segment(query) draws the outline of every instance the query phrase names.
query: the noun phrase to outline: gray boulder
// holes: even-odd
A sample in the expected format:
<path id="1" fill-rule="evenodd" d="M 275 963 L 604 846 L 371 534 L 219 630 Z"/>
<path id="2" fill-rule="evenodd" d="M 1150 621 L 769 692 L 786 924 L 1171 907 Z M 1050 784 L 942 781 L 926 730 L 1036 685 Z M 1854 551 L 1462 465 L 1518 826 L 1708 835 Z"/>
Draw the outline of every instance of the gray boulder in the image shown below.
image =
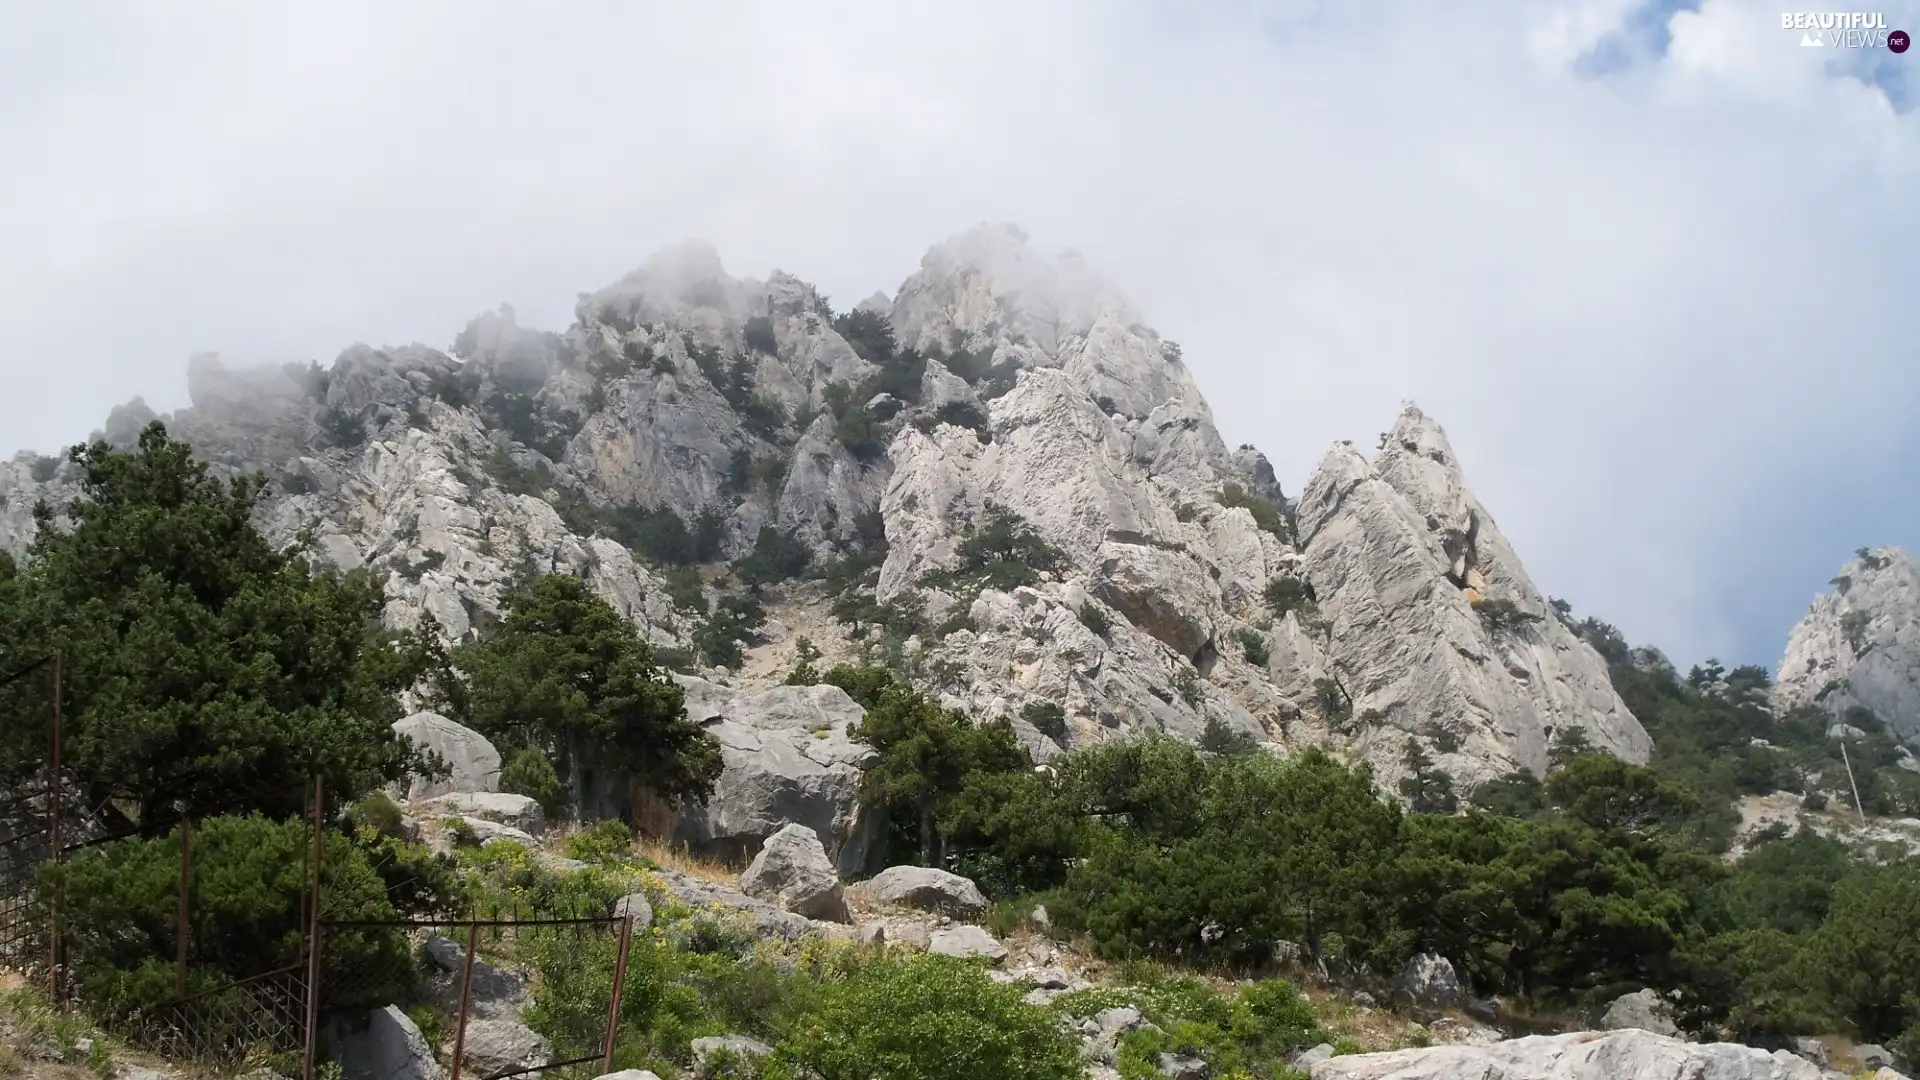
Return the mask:
<path id="1" fill-rule="evenodd" d="M 648 897 L 643 893 L 633 893 L 625 896 L 616 901 L 613 908 L 613 917 L 618 918 L 626 918 L 634 922 L 639 929 L 649 926 L 653 919 L 653 910 Z"/>
<path id="2" fill-rule="evenodd" d="M 988 905 L 984 896 L 972 880 L 946 871 L 926 867 L 896 866 L 884 870 L 866 884 L 867 893 L 877 902 L 964 917 L 983 911 Z"/>
<path id="3" fill-rule="evenodd" d="M 1769 1052 L 1731 1043 L 1694 1044 L 1635 1029 L 1610 1032 L 1586 1032 L 1515 1039 L 1483 1046 L 1453 1045 L 1335 1057 L 1313 1064 L 1310 1073 L 1312 1080 L 1670 1080 L 1679 1076 L 1692 1080 L 1822 1080 L 1821 1069 L 1786 1051 Z"/>
<path id="4" fill-rule="evenodd" d="M 492 792 L 497 790 L 501 761 L 498 751 L 484 736 L 437 713 L 419 712 L 395 722 L 392 728 L 416 746 L 440 758 L 452 771 L 442 779 L 412 778 L 404 796 L 411 801 L 419 801 L 457 792 Z"/>
<path id="5" fill-rule="evenodd" d="M 1421 954 L 1412 958 L 1403 969 L 1396 983 L 1396 989 L 1403 994 L 1417 1007 L 1433 1009 L 1457 1009 L 1464 1003 L 1465 995 L 1454 967 L 1446 958 L 1433 954 Z"/>
<path id="6" fill-rule="evenodd" d="M 1209 1069 L 1205 1061 L 1196 1057 L 1166 1052 L 1161 1052 L 1158 1059 L 1158 1066 L 1160 1074 L 1172 1080 L 1205 1080 L 1209 1075 Z"/>
<path id="7" fill-rule="evenodd" d="M 837 928 L 841 933 L 848 933 L 840 924 L 821 922 L 790 912 L 740 891 L 663 870 L 657 876 L 676 897 L 700 914 L 718 913 L 725 919 L 755 937 L 796 941 L 810 934 L 823 934 Z"/>
<path id="8" fill-rule="evenodd" d="M 473 1019 L 468 1021 L 461 1049 L 463 1075 L 486 1077 L 499 1073 L 546 1066 L 552 1062 L 552 1045 L 547 1039 L 519 1022 L 499 1019 Z"/>
<path id="9" fill-rule="evenodd" d="M 874 759 L 873 749 L 850 738 L 849 729 L 860 722 L 864 711 L 840 688 L 828 685 L 775 687 L 744 691 L 690 676 L 675 675 L 685 693 L 688 717 L 702 724 L 720 745 L 724 768 L 708 801 L 686 808 L 678 825 L 678 836 L 696 848 L 734 859 L 745 859 L 788 824 L 804 825 L 815 833 L 839 875 L 863 874 L 875 851 L 876 827 L 855 799 L 862 769 Z"/>
<path id="10" fill-rule="evenodd" d="M 691 1049 L 697 1073 L 704 1073 L 711 1059 L 723 1053 L 742 1059 L 762 1057 L 772 1053 L 772 1047 L 745 1036 L 730 1035 L 703 1037 L 692 1040 Z"/>
<path id="11" fill-rule="evenodd" d="M 1608 1030 L 1639 1029 L 1670 1037 L 1678 1037 L 1679 1031 L 1673 1020 L 1670 1005 L 1653 989 L 1643 989 L 1619 997 L 1609 1004 L 1601 1019 L 1600 1026 Z"/>
<path id="12" fill-rule="evenodd" d="M 794 823 L 784 827 L 766 840 L 761 850 L 739 880 L 742 891 L 751 896 L 775 902 L 790 911 L 810 918 L 842 923 L 851 923 L 842 885 L 816 833 L 805 825 Z"/>
<path id="13" fill-rule="evenodd" d="M 1006 947 L 980 926 L 961 924 L 933 931 L 926 951 L 934 954 L 965 958 L 982 958 L 997 963 L 1005 959 L 1008 954 Z"/>
<path id="14" fill-rule="evenodd" d="M 425 815 L 477 818 L 512 828 L 534 837 L 542 836 L 547 826 L 544 811 L 536 800 L 524 795 L 492 791 L 453 792 L 432 798 L 421 804 L 420 809 Z"/>
<path id="15" fill-rule="evenodd" d="M 1335 1056 L 1335 1047 L 1329 1043 L 1323 1043 L 1298 1052 L 1288 1062 L 1288 1068 L 1298 1071 L 1306 1071 L 1319 1062 L 1329 1060 Z"/>
<path id="16" fill-rule="evenodd" d="M 526 979 L 519 972 L 499 967 L 476 955 L 473 967 L 469 1009 L 473 1018 L 517 1020 L 527 997 Z M 449 1008 L 457 1005 L 465 958 L 465 945 L 435 934 L 427 939 L 424 949 L 429 966 L 426 983 L 427 1000 Z"/>
<path id="17" fill-rule="evenodd" d="M 444 1072 L 435 1059 L 431 1048 L 418 1028 L 398 1007 L 389 1005 L 372 1011 L 364 1028 L 356 1029 L 336 1025 L 333 1031 L 332 1048 L 345 1080 L 444 1080 Z"/>

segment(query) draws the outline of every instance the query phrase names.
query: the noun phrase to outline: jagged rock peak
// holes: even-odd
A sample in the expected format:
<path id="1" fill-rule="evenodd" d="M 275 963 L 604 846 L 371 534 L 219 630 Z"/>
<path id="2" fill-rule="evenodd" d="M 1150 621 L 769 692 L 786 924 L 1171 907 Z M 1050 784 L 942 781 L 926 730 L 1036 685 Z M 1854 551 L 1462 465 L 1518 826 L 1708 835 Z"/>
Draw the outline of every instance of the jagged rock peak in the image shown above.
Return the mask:
<path id="1" fill-rule="evenodd" d="M 1580 727 L 1594 746 L 1630 760 L 1646 761 L 1652 747 L 1648 736 L 1612 688 L 1605 662 L 1561 621 L 1533 585 L 1513 550 L 1469 488 L 1442 428 L 1412 404 L 1382 437 L 1380 454 L 1370 463 L 1348 442 L 1331 448 L 1296 504 L 1305 568 L 1333 643 L 1332 675 L 1361 751 L 1389 774 L 1399 772 L 1413 742 L 1457 779 L 1471 784 L 1514 769 L 1544 772 L 1548 746 L 1557 731 Z"/>
<path id="2" fill-rule="evenodd" d="M 1837 715 L 1856 705 L 1870 710 L 1904 740 L 1920 744 L 1920 561 L 1898 548 L 1886 547 L 1875 550 L 1861 549 L 1831 582 L 1834 591 L 1817 597 L 1788 638 L 1776 685 L 1776 703 L 1784 707 L 1819 703 Z"/>

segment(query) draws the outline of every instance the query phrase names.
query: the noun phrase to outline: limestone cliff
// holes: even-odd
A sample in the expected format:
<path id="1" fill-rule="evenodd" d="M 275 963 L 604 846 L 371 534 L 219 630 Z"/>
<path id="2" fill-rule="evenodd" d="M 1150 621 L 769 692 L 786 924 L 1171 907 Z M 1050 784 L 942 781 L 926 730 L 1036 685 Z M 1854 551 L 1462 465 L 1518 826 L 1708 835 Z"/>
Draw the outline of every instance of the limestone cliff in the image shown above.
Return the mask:
<path id="1" fill-rule="evenodd" d="M 282 542 L 311 531 L 316 559 L 386 575 L 395 626 L 429 614 L 455 640 L 475 633 L 525 575 L 566 571 L 585 578 L 667 656 L 721 685 L 776 681 L 791 657 L 733 674 L 698 662 L 715 640 L 710 605 L 745 586 L 728 564 L 763 546 L 804 549 L 831 574 L 808 586 L 760 578 L 771 619 L 757 640 L 783 641 L 776 627 L 837 619 L 827 662 L 864 652 L 983 715 L 1009 714 L 1040 757 L 1126 731 L 1159 730 L 1194 739 L 1234 732 L 1283 747 L 1317 743 L 1369 758 L 1392 784 L 1415 742 L 1465 783 L 1543 762 L 1553 732 L 1578 727 L 1598 746 L 1640 761 L 1648 738 L 1609 686 L 1604 663 L 1553 616 L 1461 474 L 1438 426 L 1410 409 L 1371 464 L 1345 444 L 1329 454 L 1294 508 L 1259 450 L 1226 447 L 1177 345 L 1153 332 L 1118 292 L 1075 257 L 1042 258 L 1013 227 L 982 226 L 935 247 L 891 298 L 881 293 L 838 315 L 811 285 L 786 274 L 735 280 L 706 245 L 673 247 L 581 302 L 564 333 L 526 330 L 507 306 L 474 319 L 449 348 L 352 346 L 331 365 L 231 370 L 209 356 L 189 364 L 190 406 L 167 421 L 219 470 L 265 469 L 276 485 L 262 525 Z M 72 466 L 24 453 L 0 466 L 0 545 L 17 552 L 31 540 L 33 503 L 72 497 Z M 154 414 L 138 401 L 116 410 L 98 436 L 126 444 Z"/>
<path id="2" fill-rule="evenodd" d="M 1833 592 L 1819 596 L 1789 636 L 1774 690 L 1780 706 L 1820 704 L 1838 716 L 1854 705 L 1869 709 L 1901 739 L 1920 745 L 1920 561 L 1897 548 L 1863 550 L 1832 579 Z"/>

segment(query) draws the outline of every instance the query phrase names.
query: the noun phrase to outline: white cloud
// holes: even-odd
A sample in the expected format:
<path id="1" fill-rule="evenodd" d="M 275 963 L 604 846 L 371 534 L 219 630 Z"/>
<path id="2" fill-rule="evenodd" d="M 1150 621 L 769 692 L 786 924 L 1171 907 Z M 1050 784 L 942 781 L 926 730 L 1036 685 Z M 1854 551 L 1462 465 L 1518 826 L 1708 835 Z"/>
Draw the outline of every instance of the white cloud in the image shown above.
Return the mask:
<path id="1" fill-rule="evenodd" d="M 545 10 L 512 3 L 17 5 L 0 14 L 0 250 L 0 442 L 45 448 L 85 435 L 113 402 L 141 392 L 163 408 L 182 402 L 186 354 L 210 347 L 235 360 L 327 359 L 352 340 L 446 342 L 471 313 L 508 299 L 531 321 L 564 323 L 576 292 L 608 282 L 661 244 L 697 234 L 717 243 L 735 274 L 785 268 L 819 283 L 843 304 L 900 281 L 931 242 L 978 220 L 1016 220 L 1048 248 L 1077 247 L 1185 348 L 1231 440 L 1261 444 L 1294 490 L 1332 439 L 1370 440 L 1412 396 L 1448 425 L 1473 480 L 1544 586 L 1691 660 L 1712 652 L 1766 660 L 1804 601 L 1857 543 L 1920 542 L 1920 512 L 1904 507 L 1920 445 L 1920 376 L 1902 317 L 1920 274 L 1920 124 L 1859 78 L 1858 58 L 1799 48 L 1773 6 L 1716 0 L 1672 16 L 1667 54 L 1599 79 L 1575 75 L 1579 60 L 1636 18 L 1627 2 L 1163 5 L 1073 0 L 934 8 L 876 3 L 647 5 L 581 2 Z M 1889 16 L 1920 26 L 1911 0 Z"/>

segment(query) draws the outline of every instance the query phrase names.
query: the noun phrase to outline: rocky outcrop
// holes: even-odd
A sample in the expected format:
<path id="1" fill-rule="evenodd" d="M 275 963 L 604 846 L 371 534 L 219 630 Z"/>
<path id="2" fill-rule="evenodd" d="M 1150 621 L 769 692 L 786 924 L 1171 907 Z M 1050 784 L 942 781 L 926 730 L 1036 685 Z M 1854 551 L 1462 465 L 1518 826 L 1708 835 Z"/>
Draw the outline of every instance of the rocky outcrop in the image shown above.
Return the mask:
<path id="1" fill-rule="evenodd" d="M 1613 689 L 1605 663 L 1549 609 L 1492 519 L 1465 486 L 1458 462 L 1439 425 L 1410 406 L 1384 438 L 1380 456 L 1368 463 L 1349 443 L 1332 449 L 1304 490 L 1296 511 L 1305 546 L 1304 575 L 1317 595 L 1318 615 L 1336 648 L 1329 672 L 1342 714 L 1350 714 L 1359 749 L 1389 775 L 1398 774 L 1407 743 L 1416 740 L 1455 779 L 1473 784 L 1517 768 L 1544 773 L 1548 746 L 1557 731 L 1580 728 L 1594 747 L 1640 763 L 1650 755 L 1651 741 Z"/>
<path id="2" fill-rule="evenodd" d="M 346 1080 L 443 1080 L 445 1073 L 435 1059 L 431 1048 L 415 1023 L 397 1007 L 391 1005 L 374 1010 L 359 1027 L 337 1023 L 330 1032 L 328 1042 Z"/>
<path id="3" fill-rule="evenodd" d="M 1789 636 L 1775 688 L 1776 703 L 1783 707 L 1819 705 L 1839 717 L 1854 706 L 1867 709 L 1901 739 L 1920 746 L 1920 561 L 1896 547 L 1862 551 L 1832 579 L 1833 592 L 1819 596 Z"/>
<path id="4" fill-rule="evenodd" d="M 679 676 L 689 718 L 701 723 L 720 743 L 725 767 L 707 804 L 686 808 L 679 826 L 681 838 L 701 848 L 742 859 L 758 852 L 764 841 L 792 823 L 814 832 L 841 875 L 858 875 L 877 854 L 878 826 L 861 809 L 855 797 L 861 770 L 874 756 L 872 749 L 851 739 L 850 728 L 858 724 L 864 712 L 843 690 L 833 686 L 776 686 L 753 691 L 731 688 L 691 676 Z"/>
<path id="5" fill-rule="evenodd" d="M 1601 1018 L 1599 1027 L 1609 1030 L 1636 1029 L 1676 1038 L 1680 1033 L 1673 1019 L 1671 1004 L 1652 989 L 1643 989 L 1616 998 L 1608 1006 Z"/>
<path id="6" fill-rule="evenodd" d="M 1467 491 L 1439 428 L 1412 411 L 1371 464 L 1345 446 L 1331 453 L 1295 513 L 1266 458 L 1253 446 L 1227 448 L 1177 344 L 1159 337 L 1117 290 L 1073 255 L 1044 259 L 1013 226 L 979 226 L 934 247 L 892 297 L 878 293 L 839 318 L 812 286 L 786 273 L 734 279 L 706 244 L 673 246 L 581 301 L 564 333 L 524 328 L 508 306 L 475 318 L 452 348 L 349 346 L 329 365 L 238 368 L 206 355 L 188 365 L 192 406 L 163 419 L 221 474 L 262 469 L 274 484 L 260 523 L 278 543 L 310 534 L 317 564 L 381 575 L 387 586 L 386 623 L 399 629 L 429 617 L 449 641 L 472 640 L 528 575 L 568 572 L 590 583 L 663 658 L 695 671 L 695 638 L 719 590 L 741 587 L 710 570 L 691 582 L 678 564 L 738 558 L 770 527 L 825 559 L 861 551 L 880 564 L 844 588 L 854 649 L 885 642 L 889 660 L 974 715 L 1009 717 L 1037 757 L 1138 730 L 1198 739 L 1212 727 L 1281 746 L 1324 745 L 1373 761 L 1391 792 L 1410 739 L 1426 740 L 1441 765 L 1469 783 L 1517 767 L 1540 768 L 1552 732 L 1579 727 L 1595 745 L 1640 760 L 1646 737 L 1610 690 L 1603 665 L 1553 618 L 1482 506 Z M 788 821 L 814 828 L 842 874 L 857 875 L 874 856 L 873 825 L 851 814 L 851 782 L 866 752 L 844 736 L 850 701 L 765 700 L 703 667 L 704 717 L 724 744 L 728 769 L 709 808 L 661 813 L 686 840 L 743 859 Z M 31 541 L 35 502 L 71 500 L 79 478 L 72 464 L 25 453 L 0 466 L 0 547 L 18 554 Z M 1054 555 L 1032 574 L 991 581 L 960 566 L 965 538 L 1008 514 Z M 138 400 L 113 411 L 101 435 L 125 446 L 155 414 Z M 592 810 L 628 813 L 631 792 L 580 782 Z M 1270 598 L 1275 581 L 1319 591 L 1318 611 Z M 1512 603 L 1510 630 L 1494 630 L 1473 600 Z M 768 589 L 770 617 L 792 597 Z"/>
<path id="7" fill-rule="evenodd" d="M 1822 1080 L 1821 1069 L 1785 1051 L 1769 1052 L 1730 1043 L 1694 1044 L 1637 1030 L 1526 1037 L 1485 1046 L 1456 1045 L 1328 1058 L 1311 1066 L 1311 1080 L 1668 1080 L 1677 1076 L 1695 1080 Z"/>

